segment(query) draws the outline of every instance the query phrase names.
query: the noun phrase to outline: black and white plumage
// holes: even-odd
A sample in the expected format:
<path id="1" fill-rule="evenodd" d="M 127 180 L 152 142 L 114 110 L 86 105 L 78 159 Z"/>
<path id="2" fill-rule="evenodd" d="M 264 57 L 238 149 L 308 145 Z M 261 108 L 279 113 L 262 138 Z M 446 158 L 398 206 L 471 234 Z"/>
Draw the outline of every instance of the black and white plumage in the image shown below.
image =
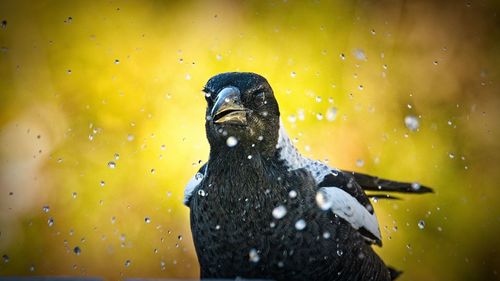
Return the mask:
<path id="1" fill-rule="evenodd" d="M 375 212 L 364 190 L 387 192 L 420 193 L 431 192 L 430 188 L 418 185 L 381 179 L 360 173 L 344 171 L 330 167 L 323 163 L 302 156 L 293 145 L 280 121 L 279 108 L 271 88 L 265 78 L 253 73 L 222 73 L 210 79 L 204 89 L 207 101 L 206 121 L 205 126 L 210 148 L 209 160 L 187 184 L 184 202 L 191 210 L 191 230 L 201 270 L 201 278 L 263 278 L 277 280 L 393 280 L 399 273 L 385 265 L 371 247 L 373 243 L 380 245 L 382 240 Z"/>

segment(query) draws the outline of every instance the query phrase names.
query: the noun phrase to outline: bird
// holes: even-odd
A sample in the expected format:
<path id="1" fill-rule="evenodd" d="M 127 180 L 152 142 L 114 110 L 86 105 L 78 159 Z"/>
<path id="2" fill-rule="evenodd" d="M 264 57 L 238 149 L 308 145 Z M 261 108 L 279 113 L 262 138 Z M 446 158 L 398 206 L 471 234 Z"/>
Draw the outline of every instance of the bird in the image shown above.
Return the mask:
<path id="1" fill-rule="evenodd" d="M 432 188 L 416 183 L 393 181 L 361 173 L 337 169 L 319 161 L 302 156 L 287 134 L 280 116 L 279 106 L 269 82 L 262 76 L 252 72 L 229 72 L 214 75 L 202 89 L 207 103 L 205 118 L 205 132 L 210 147 L 208 160 L 189 181 L 184 190 L 184 204 L 189 207 L 191 232 L 200 268 L 200 279 L 231 278 L 278 280 L 367 280 L 378 281 L 393 280 L 402 273 L 386 264 L 373 250 L 374 245 L 382 246 L 382 238 L 374 208 L 369 198 L 377 195 L 381 198 L 398 199 L 393 193 L 423 194 L 433 192 Z M 382 195 L 367 194 L 367 192 L 383 192 Z"/>

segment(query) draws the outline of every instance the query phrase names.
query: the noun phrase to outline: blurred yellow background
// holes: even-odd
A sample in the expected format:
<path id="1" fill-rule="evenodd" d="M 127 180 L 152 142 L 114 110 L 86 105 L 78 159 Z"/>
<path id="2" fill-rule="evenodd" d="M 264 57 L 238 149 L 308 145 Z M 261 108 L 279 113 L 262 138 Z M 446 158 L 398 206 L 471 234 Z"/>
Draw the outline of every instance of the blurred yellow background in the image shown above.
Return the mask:
<path id="1" fill-rule="evenodd" d="M 178 1 L 1 1 L 0 6 L 0 251 L 0 276 L 23 275 L 62 275 L 99 276 L 111 280 L 130 277 L 167 278 L 198 278 L 198 267 L 189 229 L 189 211 L 182 203 L 184 185 L 207 158 L 209 148 L 204 133 L 204 99 L 200 89 L 211 76 L 226 71 L 254 71 L 266 77 L 273 86 L 287 130 L 305 155 L 326 161 L 331 165 L 395 179 L 420 182 L 435 188 L 436 194 L 404 197 L 404 201 L 381 201 L 375 203 L 384 238 L 384 247 L 377 250 L 387 263 L 405 272 L 400 280 L 499 280 L 500 260 L 499 160 L 500 72 L 500 3 L 496 1 Z M 410 130 L 404 121 L 406 117 L 418 122 L 418 130 Z M 426 224 L 422 230 L 416 224 L 421 220 Z"/>

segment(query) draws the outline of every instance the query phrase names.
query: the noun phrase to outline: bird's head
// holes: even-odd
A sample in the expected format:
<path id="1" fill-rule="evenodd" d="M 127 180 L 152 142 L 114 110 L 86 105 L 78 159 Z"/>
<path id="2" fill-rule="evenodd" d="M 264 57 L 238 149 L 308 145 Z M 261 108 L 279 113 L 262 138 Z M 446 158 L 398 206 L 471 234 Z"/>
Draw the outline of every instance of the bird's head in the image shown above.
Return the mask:
<path id="1" fill-rule="evenodd" d="M 242 148 L 247 149 L 255 148 L 263 153 L 273 154 L 278 137 L 279 125 L 279 108 L 271 87 L 265 78 L 255 73 L 228 72 L 211 77 L 204 88 L 207 103 L 206 118 L 206 129 L 207 137 L 212 149 L 224 149 L 228 147 L 232 149 Z"/>

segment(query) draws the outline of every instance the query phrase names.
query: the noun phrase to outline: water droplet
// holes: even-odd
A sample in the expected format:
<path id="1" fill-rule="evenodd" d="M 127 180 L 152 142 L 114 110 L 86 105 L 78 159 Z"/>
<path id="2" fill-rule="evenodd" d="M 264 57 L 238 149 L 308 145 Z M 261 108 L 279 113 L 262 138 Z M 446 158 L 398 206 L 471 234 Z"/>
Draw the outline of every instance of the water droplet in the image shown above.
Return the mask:
<path id="1" fill-rule="evenodd" d="M 70 70 L 69 68 L 67 71 L 67 74 L 71 74 L 72 72 L 71 68 Z"/>
<path id="2" fill-rule="evenodd" d="M 295 190 L 291 190 L 289 193 L 289 197 L 293 199 L 297 197 L 297 192 Z"/>
<path id="3" fill-rule="evenodd" d="M 305 110 L 303 109 L 298 109 L 297 113 L 298 117 L 299 120 L 303 121 L 305 118 Z"/>
<path id="4" fill-rule="evenodd" d="M 183 238 L 183 236 L 182 235 L 178 235 L 178 239 L 180 242 Z"/>
<path id="5" fill-rule="evenodd" d="M 454 159 L 455 158 L 455 154 L 450 152 L 449 154 L 448 154 L 450 159 Z"/>
<path id="6" fill-rule="evenodd" d="M 324 239 L 329 239 L 331 236 L 330 232 L 326 231 L 325 231 L 322 236 L 323 236 Z"/>
<path id="7" fill-rule="evenodd" d="M 151 220 L 150 217 L 145 217 L 144 219 L 145 223 L 149 224 L 150 222 L 151 224 Z"/>
<path id="8" fill-rule="evenodd" d="M 418 228 L 422 230 L 423 229 L 425 228 L 425 222 L 422 220 L 421 219 L 418 223 Z"/>
<path id="9" fill-rule="evenodd" d="M 338 256 L 342 256 L 343 255 L 343 251 L 339 249 L 336 251 L 336 253 Z"/>
<path id="10" fill-rule="evenodd" d="M 103 180 L 100 181 L 100 186 L 103 187 L 105 186 L 105 181 Z"/>
<path id="11" fill-rule="evenodd" d="M 337 115 L 337 108 L 333 107 L 329 107 L 326 112 L 326 119 L 331 122 L 335 120 Z"/>
<path id="12" fill-rule="evenodd" d="M 364 88 L 364 86 L 363 85 L 359 85 L 358 88 L 358 90 L 362 91 Z"/>
<path id="13" fill-rule="evenodd" d="M 5 254 L 2 256 L 3 260 L 4 263 L 8 263 L 9 261 L 9 256 Z"/>
<path id="14" fill-rule="evenodd" d="M 406 126 L 409 130 L 414 131 L 418 130 L 420 123 L 419 125 L 419 121 L 417 117 L 412 115 L 409 115 L 405 117 L 404 120 Z"/>
<path id="15" fill-rule="evenodd" d="M 151 175 L 152 174 L 155 174 L 156 172 L 156 170 L 154 168 L 150 170 Z"/>
<path id="16" fill-rule="evenodd" d="M 296 77 L 297 73 L 294 71 L 293 70 L 290 74 L 291 77 L 294 78 Z"/>
<path id="17" fill-rule="evenodd" d="M 115 153 L 114 155 L 114 159 L 117 160 L 119 160 L 120 156 L 118 153 Z"/>
<path id="18" fill-rule="evenodd" d="M 365 166 L 363 165 L 365 164 L 363 159 L 357 159 L 356 162 L 356 166 L 361 167 Z"/>
<path id="19" fill-rule="evenodd" d="M 160 148 L 161 150 L 165 150 L 166 149 L 166 145 L 164 144 L 162 144 Z"/>
<path id="20" fill-rule="evenodd" d="M 346 58 L 344 53 L 341 53 L 340 56 L 341 60 L 345 60 L 345 58 Z"/>
<path id="21" fill-rule="evenodd" d="M 69 18 L 68 16 L 66 20 L 64 20 L 64 23 L 70 24 L 70 22 L 71 24 L 73 19 L 70 15 Z"/>
<path id="22" fill-rule="evenodd" d="M 135 136 L 132 134 L 128 134 L 127 136 L 127 140 L 130 142 L 134 140 Z"/>
<path id="23" fill-rule="evenodd" d="M 222 227 L 220 225 L 216 225 L 215 228 L 217 230 L 218 230 Z"/>
<path id="24" fill-rule="evenodd" d="M 29 271 L 32 272 L 36 271 L 35 270 L 35 266 L 33 265 L 32 265 L 29 267 Z"/>
<path id="25" fill-rule="evenodd" d="M 124 264 L 126 266 L 124 267 L 129 267 L 131 265 L 131 261 L 130 260 L 126 260 Z"/>
<path id="26" fill-rule="evenodd" d="M 115 59 L 114 62 L 114 64 L 119 64 L 120 63 L 119 59 Z"/>
<path id="27" fill-rule="evenodd" d="M 48 226 L 51 227 L 54 225 L 54 220 L 51 216 L 48 220 Z"/>
<path id="28" fill-rule="evenodd" d="M 116 168 L 116 163 L 113 161 L 109 161 L 111 162 L 108 162 L 107 166 L 112 169 Z"/>
<path id="29" fill-rule="evenodd" d="M 222 55 L 221 54 L 217 54 L 216 57 L 216 59 L 220 61 L 221 59 L 222 61 Z"/>
<path id="30" fill-rule="evenodd" d="M 199 196 L 203 197 L 207 196 L 207 194 L 203 189 L 199 189 L 201 190 L 197 190 L 199 191 L 197 192 Z"/>
<path id="31" fill-rule="evenodd" d="M 42 211 L 45 213 L 48 213 L 50 211 L 50 207 L 47 205 L 42 207 Z"/>
<path id="32" fill-rule="evenodd" d="M 81 251 L 80 247 L 76 246 L 77 247 L 74 247 L 73 251 L 78 257 L 81 253 Z"/>
<path id="33" fill-rule="evenodd" d="M 320 96 L 316 96 L 315 101 L 316 99 L 316 102 L 320 103 L 322 101 L 322 97 Z"/>
<path id="34" fill-rule="evenodd" d="M 286 207 L 282 205 L 279 206 L 273 209 L 272 214 L 275 219 L 280 219 L 284 217 L 286 215 L 287 211 Z"/>
<path id="35" fill-rule="evenodd" d="M 319 207 L 323 210 L 327 210 L 331 208 L 332 206 L 332 202 L 323 191 L 320 191 L 316 193 L 316 202 Z"/>
<path id="36" fill-rule="evenodd" d="M 3 29 L 6 29 L 7 25 L 7 20 L 2 20 L 1 23 L 0 27 Z"/>
<path id="37" fill-rule="evenodd" d="M 249 260 L 254 263 L 255 263 L 259 262 L 260 258 L 260 257 L 257 250 L 252 248 L 249 252 Z"/>
<path id="38" fill-rule="evenodd" d="M 295 115 L 293 114 L 292 114 L 288 116 L 287 120 L 291 123 L 295 123 L 297 119 Z"/>
<path id="39" fill-rule="evenodd" d="M 238 144 L 238 140 L 234 137 L 233 136 L 229 136 L 226 141 L 227 146 L 229 147 L 233 147 L 237 145 Z"/>
<path id="40" fill-rule="evenodd" d="M 77 196 L 77 192 L 73 192 L 72 195 L 73 198 L 75 199 Z"/>
<path id="41" fill-rule="evenodd" d="M 306 226 L 306 222 L 302 219 L 298 219 L 300 220 L 296 221 L 295 226 L 296 229 L 300 231 L 303 230 Z"/>
<path id="42" fill-rule="evenodd" d="M 191 80 L 191 75 L 190 74 L 186 74 L 185 77 L 186 80 Z"/>
<path id="43" fill-rule="evenodd" d="M 419 183 L 415 182 L 414 181 L 411 185 L 411 188 L 416 191 L 418 191 L 420 188 L 421 187 Z"/>
<path id="44" fill-rule="evenodd" d="M 198 172 L 198 173 L 195 174 L 195 179 L 199 181 L 199 180 L 203 179 L 204 175 L 203 174 Z"/>
<path id="45" fill-rule="evenodd" d="M 364 52 L 364 50 L 358 48 L 354 50 L 354 55 L 356 59 L 361 60 L 366 60 L 366 56 Z"/>
<path id="46" fill-rule="evenodd" d="M 316 117 L 318 120 L 322 120 L 323 119 L 323 115 L 320 113 L 318 113 L 317 112 Z"/>

